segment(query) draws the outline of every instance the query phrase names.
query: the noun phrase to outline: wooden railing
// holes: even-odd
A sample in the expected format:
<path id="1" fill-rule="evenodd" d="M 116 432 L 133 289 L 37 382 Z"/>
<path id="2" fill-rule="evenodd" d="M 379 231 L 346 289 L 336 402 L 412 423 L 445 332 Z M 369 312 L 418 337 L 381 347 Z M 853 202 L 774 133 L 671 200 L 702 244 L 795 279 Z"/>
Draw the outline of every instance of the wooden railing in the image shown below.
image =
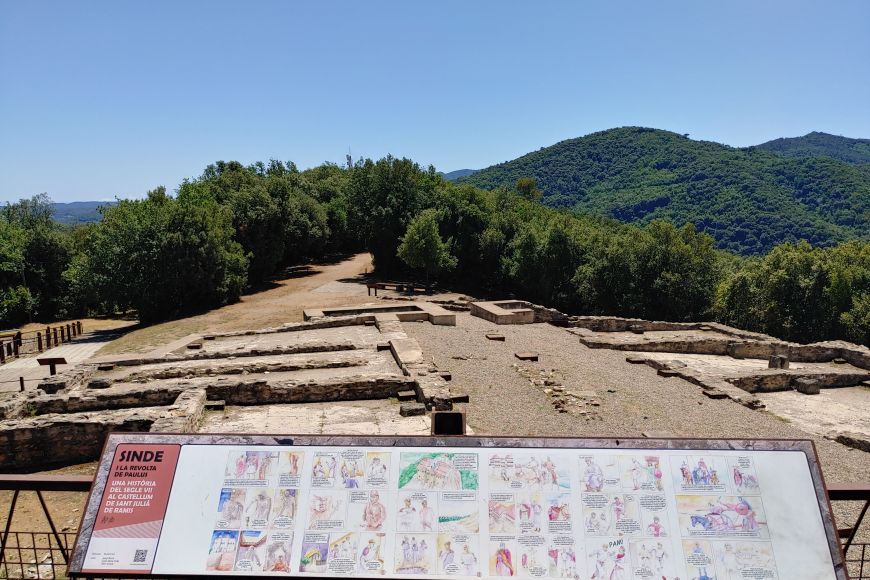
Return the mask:
<path id="1" fill-rule="evenodd" d="M 0 333 L 0 365 L 8 360 L 28 354 L 40 353 L 55 346 L 69 342 L 79 337 L 82 333 L 83 329 L 81 321 L 67 323 L 53 326 L 49 325 L 43 330 L 23 332 L 19 331 L 13 332 Z"/>

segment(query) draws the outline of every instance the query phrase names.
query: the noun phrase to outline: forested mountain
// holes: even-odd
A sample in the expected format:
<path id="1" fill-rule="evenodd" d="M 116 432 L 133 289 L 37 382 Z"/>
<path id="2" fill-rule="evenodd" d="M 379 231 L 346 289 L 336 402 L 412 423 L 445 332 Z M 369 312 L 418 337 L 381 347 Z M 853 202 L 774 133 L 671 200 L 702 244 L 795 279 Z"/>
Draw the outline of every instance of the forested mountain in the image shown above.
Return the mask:
<path id="1" fill-rule="evenodd" d="M 826 156 L 849 163 L 856 164 L 870 163 L 870 139 L 856 139 L 833 135 L 821 132 L 812 132 L 804 136 L 793 138 L 781 138 L 772 140 L 759 145 L 756 147 L 787 157 L 815 157 Z"/>
<path id="2" fill-rule="evenodd" d="M 480 170 L 468 169 L 459 169 L 442 174 L 443 178 L 449 181 L 455 181 L 461 178 L 469 176 L 475 173 Z"/>
<path id="3" fill-rule="evenodd" d="M 59 223 L 70 225 L 100 221 L 103 217 L 98 208 L 114 205 L 117 202 L 93 201 L 83 201 L 64 203 L 56 202 L 51 204 L 53 212 L 52 218 Z"/>
<path id="4" fill-rule="evenodd" d="M 515 295 L 574 314 L 596 314 L 683 321 L 711 319 L 797 341 L 844 339 L 870 345 L 870 243 L 848 242 L 828 248 L 814 248 L 806 243 L 779 245 L 764 257 L 744 259 L 715 249 L 713 238 L 688 225 L 678 228 L 662 219 L 640 226 L 544 207 L 534 178 L 520 178 L 513 187 L 488 191 L 445 180 L 431 167 L 424 169 L 409 159 L 388 157 L 375 161 L 366 158 L 349 167 L 326 164 L 300 172 L 293 162 L 268 161 L 251 164 L 219 161 L 206 167 L 199 177 L 182 181 L 173 196 L 161 185 L 141 199 L 123 200 L 105 209 L 102 221 L 69 227 L 53 221 L 51 201 L 46 194 L 0 206 L 0 329 L 31 321 L 47 322 L 85 316 L 135 312 L 143 324 L 191 314 L 238 300 L 245 288 L 257 288 L 292 265 L 362 250 L 370 251 L 378 276 L 431 281 L 443 287 L 495 296 Z"/>
<path id="5" fill-rule="evenodd" d="M 655 219 L 667 219 L 678 225 L 693 223 L 699 230 L 711 234 L 719 247 L 745 255 L 763 254 L 779 243 L 806 240 L 817 246 L 829 246 L 848 239 L 864 239 L 870 229 L 870 165 L 853 165 L 827 157 L 788 158 L 757 148 L 738 149 L 712 142 L 692 140 L 682 135 L 658 129 L 623 127 L 564 141 L 501 164 L 493 165 L 459 181 L 484 188 L 515 187 L 521 177 L 534 177 L 542 193 L 544 205 L 570 208 L 627 222 L 649 223 Z"/>

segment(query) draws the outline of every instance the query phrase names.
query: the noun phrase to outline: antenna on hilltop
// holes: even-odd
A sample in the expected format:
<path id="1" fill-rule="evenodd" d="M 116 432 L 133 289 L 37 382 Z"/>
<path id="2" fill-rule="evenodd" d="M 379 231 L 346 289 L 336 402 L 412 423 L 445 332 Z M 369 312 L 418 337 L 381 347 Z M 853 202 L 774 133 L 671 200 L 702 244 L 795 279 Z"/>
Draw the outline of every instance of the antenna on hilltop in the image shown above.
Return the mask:
<path id="1" fill-rule="evenodd" d="M 346 155 L 347 169 L 352 169 L 353 165 L 352 157 L 351 153 L 351 149 L 352 148 L 348 147 L 348 152 Z"/>

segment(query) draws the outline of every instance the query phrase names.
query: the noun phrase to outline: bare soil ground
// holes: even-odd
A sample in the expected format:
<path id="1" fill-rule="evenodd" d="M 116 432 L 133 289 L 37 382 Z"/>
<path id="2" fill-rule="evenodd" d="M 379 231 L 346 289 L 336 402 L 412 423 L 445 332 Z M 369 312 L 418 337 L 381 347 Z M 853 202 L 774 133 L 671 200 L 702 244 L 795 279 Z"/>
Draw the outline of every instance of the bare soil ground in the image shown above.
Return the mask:
<path id="1" fill-rule="evenodd" d="M 372 270 L 370 254 L 358 254 L 345 260 L 330 264 L 298 266 L 287 272 L 285 277 L 273 280 L 266 289 L 243 296 L 239 302 L 198 315 L 136 329 L 103 348 L 97 355 L 103 355 L 147 351 L 189 334 L 263 328 L 302 320 L 302 310 L 316 306 L 334 306 L 369 302 L 377 299 L 368 296 L 365 285 L 358 283 L 360 275 Z"/>

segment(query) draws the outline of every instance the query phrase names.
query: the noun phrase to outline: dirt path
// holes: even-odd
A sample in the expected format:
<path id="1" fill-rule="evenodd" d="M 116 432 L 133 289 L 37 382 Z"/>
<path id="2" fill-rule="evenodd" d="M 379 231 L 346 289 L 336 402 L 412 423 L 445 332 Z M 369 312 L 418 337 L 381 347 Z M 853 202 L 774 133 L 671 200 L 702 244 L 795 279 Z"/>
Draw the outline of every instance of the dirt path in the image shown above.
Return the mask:
<path id="1" fill-rule="evenodd" d="M 321 264 L 298 266 L 287 272 L 284 277 L 271 281 L 270 288 L 243 296 L 239 302 L 199 315 L 154 325 L 132 331 L 100 350 L 97 355 L 102 355 L 146 351 L 190 334 L 208 331 L 213 332 L 261 328 L 302 320 L 302 310 L 315 306 L 334 306 L 374 301 L 374 297 L 368 297 L 366 287 L 353 280 L 372 268 L 370 254 L 362 253 L 332 264 Z"/>

